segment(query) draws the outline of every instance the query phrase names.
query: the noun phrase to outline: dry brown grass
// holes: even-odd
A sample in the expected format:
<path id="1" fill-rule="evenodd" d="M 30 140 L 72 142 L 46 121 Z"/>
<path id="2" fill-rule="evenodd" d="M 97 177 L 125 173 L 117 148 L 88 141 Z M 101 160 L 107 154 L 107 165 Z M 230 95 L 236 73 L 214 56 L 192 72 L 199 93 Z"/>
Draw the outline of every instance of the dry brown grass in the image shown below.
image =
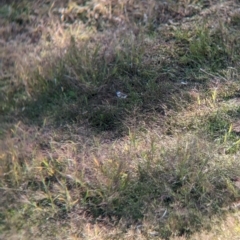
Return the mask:
<path id="1" fill-rule="evenodd" d="M 1 2 L 0 7 L 0 59 L 0 239 L 210 239 L 237 239 L 239 235 L 239 134 L 237 126 L 240 112 L 239 99 L 239 3 L 235 1 L 143 1 L 33 1 L 21 1 Z M 127 99 L 118 99 L 115 93 L 120 90 L 127 94 Z"/>

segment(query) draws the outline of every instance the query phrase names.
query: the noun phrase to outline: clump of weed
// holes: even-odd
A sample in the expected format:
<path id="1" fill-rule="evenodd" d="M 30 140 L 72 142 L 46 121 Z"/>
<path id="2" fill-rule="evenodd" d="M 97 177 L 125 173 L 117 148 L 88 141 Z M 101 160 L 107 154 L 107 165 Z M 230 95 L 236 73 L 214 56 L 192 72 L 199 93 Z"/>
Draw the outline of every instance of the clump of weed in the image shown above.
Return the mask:
<path id="1" fill-rule="evenodd" d="M 231 19 L 231 24 L 235 27 L 239 27 L 240 25 L 240 16 L 239 12 L 236 12 L 232 14 Z"/>
<path id="2" fill-rule="evenodd" d="M 30 13 L 32 5 L 28 2 L 24 1 L 18 1 L 16 2 L 12 1 L 8 1 L 8 2 L 0 6 L 0 13 L 1 17 L 0 18 L 3 19 L 7 20 L 9 22 L 14 22 L 20 25 L 24 25 L 30 22 Z"/>
<path id="3" fill-rule="evenodd" d="M 184 30 L 180 32 L 177 31 L 176 37 L 179 42 L 185 43 L 186 46 L 185 51 L 180 58 L 180 63 L 188 67 L 193 68 L 207 68 L 213 71 L 219 70 L 220 69 L 226 67 L 227 61 L 231 56 L 229 56 L 227 46 L 223 41 L 219 41 L 221 33 L 215 29 L 214 32 L 210 31 L 207 26 L 203 26 L 197 28 L 193 31 Z"/>
<path id="4" fill-rule="evenodd" d="M 203 222 L 209 217 L 215 214 L 222 212 L 222 208 L 228 206 L 233 201 L 237 200 L 239 196 L 239 192 L 231 182 L 232 177 L 239 174 L 234 165 L 230 165 L 220 164 L 218 157 L 213 157 L 216 153 L 211 144 L 195 138 L 185 140 L 182 139 L 178 146 L 171 149 L 160 149 L 156 147 L 156 143 L 152 142 L 152 149 L 140 152 L 141 157 L 135 177 L 132 177 L 126 165 L 121 161 L 127 161 L 119 159 L 111 160 L 111 164 L 105 162 L 101 167 L 103 175 L 108 178 L 109 185 L 101 186 L 102 192 L 98 194 L 97 188 L 94 195 L 86 199 L 87 209 L 96 216 L 124 218 L 132 223 L 140 220 L 150 212 L 154 212 L 159 211 L 159 215 L 155 214 L 159 228 L 157 228 L 160 233 L 164 238 L 168 238 L 173 232 L 179 235 L 192 233 L 201 227 L 207 227 Z M 111 173 L 108 168 L 113 172 Z"/>
<path id="5" fill-rule="evenodd" d="M 113 109 L 96 109 L 96 110 L 92 112 L 92 115 L 89 120 L 91 122 L 92 126 L 100 130 L 101 131 L 112 130 L 116 129 L 117 125 L 118 125 L 117 120 L 118 119 L 119 119 L 118 115 L 118 111 Z"/>

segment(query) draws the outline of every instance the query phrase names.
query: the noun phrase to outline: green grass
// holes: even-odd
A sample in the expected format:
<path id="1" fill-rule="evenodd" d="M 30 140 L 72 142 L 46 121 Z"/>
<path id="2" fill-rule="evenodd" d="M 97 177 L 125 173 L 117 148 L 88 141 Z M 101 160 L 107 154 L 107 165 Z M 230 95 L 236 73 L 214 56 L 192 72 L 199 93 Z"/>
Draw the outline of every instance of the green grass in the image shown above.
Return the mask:
<path id="1" fill-rule="evenodd" d="M 234 127 L 239 118 L 239 42 L 238 15 L 235 11 L 235 1 L 207 4 L 202 1 L 169 1 L 164 5 L 154 0 L 145 8 L 143 3 L 121 4 L 114 2 L 95 6 L 91 0 L 84 5 L 90 12 L 82 18 L 82 9 L 76 4 L 64 5 L 66 12 L 62 14 L 53 5 L 47 13 L 41 12 L 40 16 L 48 16 L 50 26 L 42 31 L 42 38 L 36 43 L 26 46 L 24 42 L 20 42 L 15 54 L 19 56 L 13 65 L 6 65 L 15 58 L 9 53 L 12 46 L 8 41 L 2 55 L 5 65 L 0 67 L 0 121 L 0 225 L 0 238 L 11 239 L 137 239 L 201 239 L 203 233 L 216 235 L 220 239 L 232 239 L 225 235 L 227 231 L 219 229 L 220 223 L 230 224 L 229 215 L 233 218 L 240 212 L 233 207 L 239 202 L 239 134 Z M 0 9 L 3 14 L 3 23 L 8 24 L 18 18 L 9 13 L 10 6 L 4 5 Z M 34 6 L 20 4 L 15 14 L 27 13 L 29 19 L 33 19 L 32 12 Z M 127 98 L 117 98 L 117 90 L 125 93 Z M 237 219 L 232 232 L 238 236 Z M 54 25 L 54 16 L 60 19 L 59 25 Z M 226 7 L 229 11 L 230 17 L 222 13 Z M 122 18 L 125 23 L 118 23 L 116 17 Z M 49 28 L 53 33 L 49 41 Z M 82 22 L 78 27 L 74 25 L 77 21 Z M 34 53 L 26 49 L 36 49 Z"/>
<path id="2" fill-rule="evenodd" d="M 133 222 L 142 218 L 150 211 L 153 216 L 156 210 L 160 207 L 163 216 L 155 215 L 158 224 L 156 227 L 164 239 L 170 236 L 172 231 L 178 234 L 190 234 L 203 225 L 203 221 L 208 221 L 207 218 L 219 212 L 222 207 L 229 201 L 231 202 L 238 194 L 227 179 L 235 172 L 234 169 L 229 169 L 228 164 L 221 164 L 213 161 L 214 152 L 210 153 L 212 146 L 208 143 L 200 141 L 194 138 L 188 139 L 181 139 L 180 144 L 173 149 L 166 150 L 163 148 L 158 149 L 157 145 L 158 139 L 152 143 L 152 148 L 147 152 L 137 152 L 142 156 L 142 160 L 138 163 L 137 176 L 133 179 L 129 179 L 128 167 L 123 167 L 124 163 L 120 160 L 111 161 L 111 166 L 107 165 L 111 172 L 105 170 L 105 164 L 101 167 L 104 175 L 108 177 L 110 183 L 104 193 L 99 194 L 96 190 L 96 195 L 87 198 L 87 203 L 94 215 L 101 216 L 111 215 L 126 219 Z M 206 153 L 200 152 L 201 147 L 207 149 Z M 166 210 L 166 215 L 163 214 Z M 101 188 L 100 185 L 97 189 Z"/>

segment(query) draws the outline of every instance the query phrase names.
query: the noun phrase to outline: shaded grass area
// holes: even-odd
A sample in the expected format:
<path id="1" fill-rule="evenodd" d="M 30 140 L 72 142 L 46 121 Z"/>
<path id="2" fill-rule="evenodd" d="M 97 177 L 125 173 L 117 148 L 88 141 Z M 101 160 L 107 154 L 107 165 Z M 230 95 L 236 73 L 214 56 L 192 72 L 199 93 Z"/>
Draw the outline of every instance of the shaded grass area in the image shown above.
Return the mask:
<path id="1" fill-rule="evenodd" d="M 216 216 L 222 218 L 239 198 L 239 133 L 233 128 L 235 120 L 239 118 L 239 104 L 231 104 L 226 100 L 238 98 L 239 86 L 239 68 L 238 13 L 232 13 L 230 22 L 221 11 L 221 5 L 209 5 L 209 13 L 204 1 L 199 1 L 192 9 L 183 1 L 174 8 L 174 4 L 159 5 L 155 1 L 151 3 L 170 14 L 164 21 L 156 15 L 144 24 L 144 14 L 140 15 L 141 21 L 134 14 L 130 16 L 141 25 L 138 35 L 131 31 L 132 25 L 118 32 L 111 30 L 91 36 L 86 40 L 79 42 L 76 35 L 68 36 L 66 46 L 56 52 L 43 50 L 41 57 L 34 59 L 30 58 L 16 64 L 17 76 L 12 83 L 1 78 L 0 112 L 4 114 L 2 127 L 0 150 L 0 186 L 2 207 L 0 209 L 0 234 L 5 238 L 18 233 L 26 239 L 37 238 L 57 239 L 70 236 L 79 239 L 88 239 L 88 225 L 106 227 L 106 233 L 95 233 L 94 237 L 101 239 L 124 239 L 129 229 L 134 228 L 132 237 L 140 232 L 140 239 L 150 239 L 156 237 L 166 239 L 176 236 L 189 237 L 200 229 L 210 229 L 212 217 Z M 99 17 L 99 22 L 91 14 L 86 17 L 86 27 L 95 26 L 97 30 L 104 31 L 110 20 Z M 61 17 L 62 21 L 69 23 L 80 16 L 69 7 Z M 17 123 L 7 129 L 5 124 L 12 116 Z M 156 23 L 165 23 L 171 19 L 177 22 L 156 27 Z M 116 91 L 125 93 L 127 98 L 118 98 Z M 8 14 L 4 17 L 10 21 L 16 21 Z M 226 6 L 233 11 L 234 2 Z M 219 24 L 214 25 L 215 17 L 219 17 Z M 60 234 L 55 226 L 61 226 Z M 131 6 L 125 5 L 127 13 Z M 89 0 L 89 8 L 94 11 Z M 184 17 L 191 16 L 191 21 Z M 81 10 L 74 5 L 73 9 Z M 182 7 L 187 7 L 185 13 Z"/>
<path id="2" fill-rule="evenodd" d="M 163 110 L 161 105 L 175 88 L 168 78 L 156 70 L 156 66 L 144 63 L 144 58 L 140 51 L 144 51 L 143 45 L 139 52 L 140 42 L 136 41 L 129 43 L 126 38 L 119 51 L 113 52 L 111 63 L 106 63 L 105 56 L 98 47 L 85 46 L 78 49 L 75 45 L 71 45 L 64 58 L 52 66 L 53 71 L 45 77 L 38 72 L 33 74 L 38 80 L 27 86 L 30 92 L 35 95 L 36 101 L 26 105 L 26 113 L 31 119 L 36 112 L 37 120 L 41 115 L 42 119 L 52 111 L 55 120 L 65 121 L 80 121 L 87 118 L 93 128 L 103 131 L 108 130 L 115 130 L 121 123 L 127 115 L 130 117 L 135 108 L 138 111 L 157 111 L 161 112 Z M 127 96 L 127 99 L 122 99 L 117 96 L 118 91 L 124 92 Z"/>

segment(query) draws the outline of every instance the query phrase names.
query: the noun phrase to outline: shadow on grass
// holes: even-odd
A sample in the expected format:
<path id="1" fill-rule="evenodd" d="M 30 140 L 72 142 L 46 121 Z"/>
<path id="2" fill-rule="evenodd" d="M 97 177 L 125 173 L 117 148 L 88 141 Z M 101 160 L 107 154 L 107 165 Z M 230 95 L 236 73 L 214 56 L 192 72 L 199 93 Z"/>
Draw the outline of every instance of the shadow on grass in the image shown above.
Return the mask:
<path id="1" fill-rule="evenodd" d="M 55 124 L 59 125 L 71 122 L 80 123 L 84 123 L 92 128 L 95 132 L 108 131 L 115 131 L 120 132 L 124 131 L 124 127 L 123 123 L 126 117 L 129 118 L 133 117 L 143 112 L 163 112 L 163 104 L 170 104 L 171 100 L 171 93 L 178 91 L 175 83 L 163 72 L 158 71 L 163 65 L 152 66 L 146 62 L 144 45 L 143 47 L 139 42 L 133 42 L 125 39 L 123 45 L 113 51 L 110 56 L 111 60 L 106 60 L 106 50 L 102 47 L 96 46 L 92 47 L 90 43 L 78 48 L 73 39 L 71 45 L 63 57 L 53 60 L 51 65 L 44 69 L 38 69 L 32 73 L 32 77 L 33 81 L 29 81 L 27 88 L 31 95 L 30 101 L 25 102 L 25 109 L 22 115 L 31 121 L 40 124 L 44 122 L 44 119 L 50 119 Z M 118 91 L 122 92 L 128 96 L 124 99 L 116 95 Z M 44 70 L 44 74 L 40 73 Z"/>

